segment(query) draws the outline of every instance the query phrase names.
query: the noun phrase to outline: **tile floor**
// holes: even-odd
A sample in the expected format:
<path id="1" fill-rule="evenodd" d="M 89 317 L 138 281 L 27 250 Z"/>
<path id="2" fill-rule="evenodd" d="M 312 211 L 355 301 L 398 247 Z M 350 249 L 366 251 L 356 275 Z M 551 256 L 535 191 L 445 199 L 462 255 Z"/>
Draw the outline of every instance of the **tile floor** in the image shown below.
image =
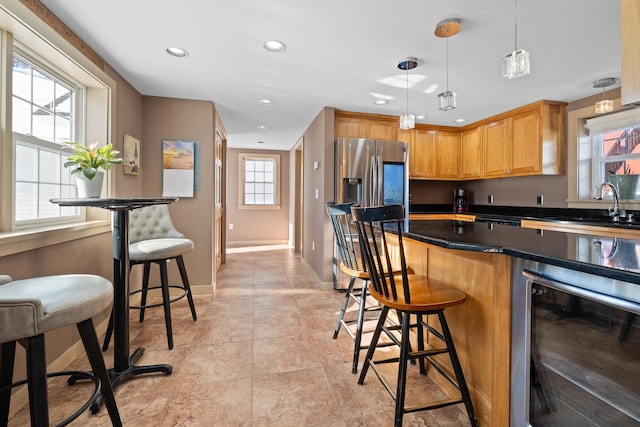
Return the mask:
<path id="1" fill-rule="evenodd" d="M 394 402 L 371 371 L 363 386 L 357 384 L 357 376 L 351 373 L 352 341 L 343 330 L 335 341 L 331 338 L 343 294 L 318 289 L 300 258 L 287 249 L 229 253 L 226 263 L 218 273 L 215 295 L 194 297 L 199 320 L 193 322 L 185 299 L 172 305 L 175 347 L 171 351 L 167 347 L 162 309 L 149 310 L 144 324 L 139 323 L 133 310 L 131 320 L 131 348 L 143 346 L 146 350 L 138 364 L 169 363 L 174 367 L 172 375 L 148 375 L 130 380 L 116 388 L 116 399 L 125 426 L 331 426 L 392 426 Z M 51 422 L 57 422 L 74 410 L 87 391 L 82 385 L 67 386 L 64 380 L 57 380 L 49 386 Z M 469 426 L 465 413 L 458 406 L 433 411 L 408 414 L 403 418 L 405 426 Z M 442 398 L 440 391 L 425 377 L 421 377 L 410 367 L 411 390 L 407 395 L 407 404 L 425 399 Z M 110 426 L 106 410 L 102 409 L 98 414 L 85 413 L 71 425 L 83 426 Z M 9 426 L 28 426 L 28 411 L 25 407 L 10 420 Z M 88 369 L 88 363 L 84 354 L 72 364 L 71 369 Z M 107 367 L 112 365 L 112 352 L 105 352 Z"/>

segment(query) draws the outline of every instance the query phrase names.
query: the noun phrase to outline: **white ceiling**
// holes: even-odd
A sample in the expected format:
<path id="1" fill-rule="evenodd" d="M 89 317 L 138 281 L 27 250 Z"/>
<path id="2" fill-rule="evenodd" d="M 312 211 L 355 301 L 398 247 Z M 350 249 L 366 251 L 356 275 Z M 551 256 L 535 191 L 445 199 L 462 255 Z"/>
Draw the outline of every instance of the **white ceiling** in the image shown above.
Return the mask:
<path id="1" fill-rule="evenodd" d="M 324 106 L 353 111 L 398 115 L 406 109 L 405 73 L 397 68 L 398 61 L 409 56 L 417 57 L 420 65 L 408 74 L 416 82 L 409 92 L 409 111 L 429 117 L 417 123 L 458 126 L 454 120 L 462 117 L 472 122 L 543 98 L 569 102 L 601 92 L 592 87 L 595 80 L 608 77 L 620 78 L 619 0 L 520 0 L 517 5 L 518 47 L 530 51 L 532 74 L 513 80 L 501 78 L 501 56 L 514 49 L 514 0 L 185 0 L 156 0 L 152 2 L 140 0 L 41 0 L 48 7 L 142 94 L 214 101 L 228 132 L 229 147 L 289 150 Z M 438 21 L 456 16 L 462 20 L 462 31 L 449 40 L 449 89 L 458 94 L 458 108 L 447 112 L 438 110 L 436 94 L 446 89 L 446 41 L 433 35 Z M 282 53 L 270 53 L 263 48 L 263 42 L 273 39 L 283 41 L 288 48 Z M 164 49 L 176 45 L 189 51 L 189 56 L 182 59 L 169 56 Z M 387 105 L 375 106 L 376 94 L 391 98 Z M 258 99 L 273 99 L 273 106 L 258 105 Z M 394 87 L 385 82 L 396 79 L 402 87 Z M 438 86 L 432 94 L 424 93 L 432 85 Z M 257 130 L 258 125 L 269 126 L 267 131 Z"/>

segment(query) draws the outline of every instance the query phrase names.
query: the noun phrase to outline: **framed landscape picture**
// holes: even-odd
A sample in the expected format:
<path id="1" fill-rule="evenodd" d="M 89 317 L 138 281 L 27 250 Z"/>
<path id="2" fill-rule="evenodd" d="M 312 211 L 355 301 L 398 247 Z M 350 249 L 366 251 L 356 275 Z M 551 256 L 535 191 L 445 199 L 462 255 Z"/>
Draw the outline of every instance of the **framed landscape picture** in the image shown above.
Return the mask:
<path id="1" fill-rule="evenodd" d="M 140 142 L 141 141 L 130 135 L 126 134 L 124 136 L 123 164 L 124 168 L 124 173 L 132 175 L 138 175 L 140 170 Z"/>

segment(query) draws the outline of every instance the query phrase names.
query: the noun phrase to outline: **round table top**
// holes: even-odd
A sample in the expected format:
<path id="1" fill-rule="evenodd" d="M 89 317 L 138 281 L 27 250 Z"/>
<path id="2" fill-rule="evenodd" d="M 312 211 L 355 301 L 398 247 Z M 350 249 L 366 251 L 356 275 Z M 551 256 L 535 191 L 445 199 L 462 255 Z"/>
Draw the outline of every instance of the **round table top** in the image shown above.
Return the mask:
<path id="1" fill-rule="evenodd" d="M 150 205 L 165 204 L 171 204 L 179 199 L 175 197 L 142 197 L 138 198 L 60 198 L 50 199 L 51 202 L 62 206 L 78 206 L 95 207 L 113 210 L 131 210 Z"/>

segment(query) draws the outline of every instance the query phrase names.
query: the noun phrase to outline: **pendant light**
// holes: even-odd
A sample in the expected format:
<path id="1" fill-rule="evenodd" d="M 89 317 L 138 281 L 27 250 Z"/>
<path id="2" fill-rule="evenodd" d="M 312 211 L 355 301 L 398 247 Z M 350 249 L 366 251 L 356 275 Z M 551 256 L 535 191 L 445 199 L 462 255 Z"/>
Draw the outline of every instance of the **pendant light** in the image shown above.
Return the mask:
<path id="1" fill-rule="evenodd" d="M 456 18 L 449 18 L 438 23 L 434 32 L 437 37 L 446 38 L 446 90 L 443 92 L 437 95 L 438 99 L 438 107 L 440 110 L 447 111 L 456 108 L 456 93 L 449 90 L 449 74 L 448 70 L 449 66 L 449 38 L 459 32 L 461 27 L 460 19 Z"/>
<path id="2" fill-rule="evenodd" d="M 408 57 L 398 63 L 397 67 L 402 70 L 406 70 L 406 113 L 400 116 L 400 128 L 405 130 L 409 129 L 413 129 L 415 126 L 415 116 L 410 114 L 409 113 L 409 79 L 408 74 L 409 70 L 417 67 L 418 63 L 416 57 Z"/>
<path id="3" fill-rule="evenodd" d="M 507 53 L 502 59 L 502 76 L 508 79 L 515 79 L 530 74 L 530 55 L 526 50 L 517 48 L 517 0 L 514 0 L 514 20 L 515 34 L 514 51 Z"/>
<path id="4" fill-rule="evenodd" d="M 614 84 L 615 84 L 616 80 L 615 78 L 604 78 L 594 82 L 593 88 L 602 88 L 602 100 L 595 103 L 595 112 L 600 114 L 609 112 L 613 111 L 613 100 L 605 100 L 605 88 Z"/>

